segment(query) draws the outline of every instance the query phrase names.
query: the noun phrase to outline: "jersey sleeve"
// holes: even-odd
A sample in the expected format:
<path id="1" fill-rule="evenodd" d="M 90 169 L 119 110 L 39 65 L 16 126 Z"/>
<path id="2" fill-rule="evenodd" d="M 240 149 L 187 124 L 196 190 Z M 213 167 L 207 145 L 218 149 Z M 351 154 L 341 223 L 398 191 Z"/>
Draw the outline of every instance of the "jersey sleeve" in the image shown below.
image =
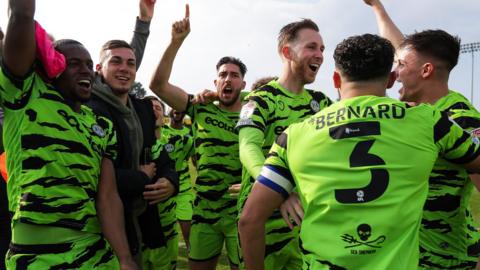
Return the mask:
<path id="1" fill-rule="evenodd" d="M 436 120 L 434 127 L 434 141 L 438 148 L 440 155 L 447 161 L 458 164 L 464 164 L 472 161 L 480 155 L 480 142 L 479 138 L 466 131 L 458 124 L 449 117 L 448 117 L 447 113 L 434 112 L 434 117 Z"/>
<path id="2" fill-rule="evenodd" d="M 257 95 L 256 93 L 253 93 L 247 97 L 248 101 L 244 106 L 243 104 L 240 114 L 240 118 L 236 126 L 237 129 L 240 129 L 244 127 L 253 127 L 265 132 L 266 125 L 269 118 L 271 106 L 269 101 L 265 97 L 261 95 Z"/>
<path id="3" fill-rule="evenodd" d="M 109 159 L 113 161 L 117 158 L 117 140 L 116 133 L 113 127 L 113 123 L 107 119 L 105 117 L 104 119 L 108 124 L 108 126 L 106 134 L 106 145 L 104 153 L 104 157 Z"/>
<path id="4" fill-rule="evenodd" d="M 0 73 L 0 100 L 1 106 L 7 110 L 16 110 L 24 108 L 30 99 L 34 88 L 35 79 L 40 80 L 32 70 L 25 78 L 19 78 L 11 74 L 2 62 Z"/>
<path id="5" fill-rule="evenodd" d="M 288 128 L 279 136 L 276 141 L 272 146 L 261 172 L 256 181 L 281 194 L 286 199 L 293 190 L 295 186 L 294 180 L 292 175 L 289 169 L 287 155 L 287 148 Z"/>
<path id="6" fill-rule="evenodd" d="M 449 113 L 450 118 L 461 127 L 468 132 L 477 137 L 480 137 L 480 114 L 478 111 L 474 110 L 450 110 Z"/>
<path id="7" fill-rule="evenodd" d="M 189 94 L 188 97 L 188 101 L 186 106 L 185 113 L 191 118 L 192 124 L 195 120 L 197 108 L 200 104 L 192 104 L 192 100 L 194 99 L 194 96 Z"/>
<path id="8" fill-rule="evenodd" d="M 186 134 L 183 138 L 184 142 L 184 150 L 185 154 L 184 159 L 188 159 L 189 157 L 193 155 L 194 151 L 193 142 L 194 142 L 193 138 L 190 134 Z"/>

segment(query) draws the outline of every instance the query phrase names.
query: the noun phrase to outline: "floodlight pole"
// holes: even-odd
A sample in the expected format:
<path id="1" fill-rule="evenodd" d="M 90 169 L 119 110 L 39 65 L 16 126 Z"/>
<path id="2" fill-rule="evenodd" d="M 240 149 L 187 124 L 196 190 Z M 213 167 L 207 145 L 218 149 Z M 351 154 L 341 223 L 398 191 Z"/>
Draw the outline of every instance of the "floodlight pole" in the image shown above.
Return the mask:
<path id="1" fill-rule="evenodd" d="M 462 44 L 460 47 L 460 53 L 471 53 L 471 57 L 472 61 L 471 66 L 471 95 L 470 100 L 474 105 L 474 99 L 473 101 L 474 95 L 474 53 L 478 51 L 480 51 L 480 42 L 476 42 L 472 43 Z"/>

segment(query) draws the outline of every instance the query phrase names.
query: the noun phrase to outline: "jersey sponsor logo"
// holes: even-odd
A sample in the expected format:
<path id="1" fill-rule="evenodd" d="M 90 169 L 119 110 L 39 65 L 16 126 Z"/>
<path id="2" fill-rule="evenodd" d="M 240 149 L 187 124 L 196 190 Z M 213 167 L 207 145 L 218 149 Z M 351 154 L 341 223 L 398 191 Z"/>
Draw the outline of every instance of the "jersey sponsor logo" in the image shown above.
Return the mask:
<path id="1" fill-rule="evenodd" d="M 216 119 L 214 119 L 210 117 L 206 117 L 205 122 L 207 124 L 209 124 L 220 128 L 230 132 L 234 132 L 234 126 L 230 126 L 227 124 L 223 122 Z"/>
<path id="2" fill-rule="evenodd" d="M 352 235 L 348 234 L 343 234 L 341 237 L 342 240 L 348 244 L 343 248 L 350 249 L 350 253 L 356 255 L 363 255 L 372 254 L 376 253 L 376 249 L 382 248 L 387 236 L 381 235 L 373 239 L 373 231 L 370 225 L 364 223 L 357 226 L 356 232 L 358 236 L 358 238 Z"/>
<path id="3" fill-rule="evenodd" d="M 98 136 L 103 138 L 105 135 L 105 130 L 104 132 L 103 128 L 96 124 L 95 123 L 92 127 L 93 132 L 98 135 Z"/>
<path id="4" fill-rule="evenodd" d="M 175 148 L 173 144 L 169 143 L 168 142 L 165 146 L 165 150 L 169 153 L 173 152 Z"/>
<path id="5" fill-rule="evenodd" d="M 240 119 L 248 119 L 252 116 L 256 106 L 256 104 L 253 100 L 250 101 L 242 107 L 240 115 Z"/>
<path id="6" fill-rule="evenodd" d="M 320 111 L 320 107 L 319 103 L 315 100 L 312 100 L 310 103 L 311 109 L 315 112 L 316 112 Z"/>

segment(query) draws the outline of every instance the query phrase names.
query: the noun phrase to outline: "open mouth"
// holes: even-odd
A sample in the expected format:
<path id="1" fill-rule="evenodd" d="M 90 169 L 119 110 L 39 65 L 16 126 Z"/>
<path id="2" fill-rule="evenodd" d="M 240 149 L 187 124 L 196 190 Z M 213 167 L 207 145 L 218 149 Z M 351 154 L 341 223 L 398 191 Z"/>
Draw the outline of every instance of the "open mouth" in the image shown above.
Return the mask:
<path id="1" fill-rule="evenodd" d="M 226 87 L 223 89 L 223 93 L 226 94 L 231 94 L 233 91 L 234 90 L 230 87 Z"/>
<path id="2" fill-rule="evenodd" d="M 320 64 L 310 64 L 309 67 L 313 72 L 317 72 L 318 68 L 319 70 Z"/>
<path id="3" fill-rule="evenodd" d="M 90 80 L 82 79 L 84 80 L 80 80 L 78 83 L 78 85 L 82 86 L 80 87 L 90 88 L 91 86 L 91 82 Z"/>
<path id="4" fill-rule="evenodd" d="M 115 78 L 118 80 L 122 81 L 127 82 L 131 79 L 130 78 L 125 76 L 116 76 Z"/>

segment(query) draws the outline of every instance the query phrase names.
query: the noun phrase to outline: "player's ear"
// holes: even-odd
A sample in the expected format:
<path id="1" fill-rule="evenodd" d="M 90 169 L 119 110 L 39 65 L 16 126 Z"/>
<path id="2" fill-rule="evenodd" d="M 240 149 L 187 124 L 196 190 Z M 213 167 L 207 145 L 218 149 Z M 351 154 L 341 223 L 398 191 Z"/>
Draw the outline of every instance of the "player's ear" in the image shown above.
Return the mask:
<path id="1" fill-rule="evenodd" d="M 340 89 L 341 87 L 341 77 L 338 71 L 335 70 L 333 74 L 333 78 L 334 86 L 336 89 Z"/>
<path id="2" fill-rule="evenodd" d="M 390 72 L 388 79 L 386 88 L 389 89 L 393 86 L 395 82 L 397 77 L 397 73 L 395 71 L 391 71 L 393 72 Z"/>
<path id="3" fill-rule="evenodd" d="M 288 46 L 286 45 L 281 48 L 281 52 L 282 56 L 286 59 L 291 60 L 291 48 Z"/>
<path id="4" fill-rule="evenodd" d="M 422 70 L 422 78 L 424 78 L 424 79 L 429 77 L 432 76 L 433 72 L 434 72 L 435 68 L 433 64 L 429 62 L 428 62 L 424 64 L 423 63 Z"/>
<path id="5" fill-rule="evenodd" d="M 98 64 L 96 64 L 95 68 L 98 73 L 100 71 L 102 66 L 101 65 L 99 62 Z"/>
<path id="6" fill-rule="evenodd" d="M 241 88 L 242 90 L 245 89 L 246 86 L 246 82 L 244 81 L 242 81 L 242 87 Z"/>

